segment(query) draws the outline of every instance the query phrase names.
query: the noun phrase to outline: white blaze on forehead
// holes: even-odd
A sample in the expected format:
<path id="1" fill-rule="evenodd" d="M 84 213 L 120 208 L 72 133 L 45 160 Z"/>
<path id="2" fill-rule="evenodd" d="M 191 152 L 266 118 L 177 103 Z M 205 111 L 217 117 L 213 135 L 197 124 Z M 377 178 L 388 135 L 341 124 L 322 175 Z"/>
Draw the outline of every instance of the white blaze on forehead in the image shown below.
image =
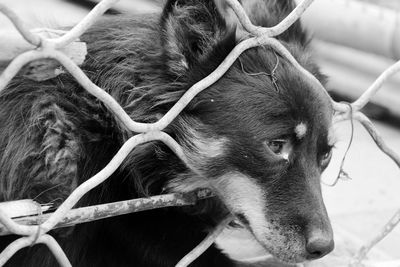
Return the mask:
<path id="1" fill-rule="evenodd" d="M 306 135 L 307 131 L 307 125 L 303 122 L 299 123 L 295 128 L 295 132 L 296 136 L 299 140 L 303 138 Z"/>

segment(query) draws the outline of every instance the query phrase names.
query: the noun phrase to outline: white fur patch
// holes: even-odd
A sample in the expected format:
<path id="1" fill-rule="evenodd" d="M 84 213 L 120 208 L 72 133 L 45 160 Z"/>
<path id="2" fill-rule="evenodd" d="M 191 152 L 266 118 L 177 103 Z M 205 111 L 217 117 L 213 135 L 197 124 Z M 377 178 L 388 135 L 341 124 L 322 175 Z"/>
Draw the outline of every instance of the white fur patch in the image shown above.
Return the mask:
<path id="1" fill-rule="evenodd" d="M 232 213 L 243 213 L 249 222 L 251 228 L 255 234 L 259 237 L 263 236 L 265 233 L 265 226 L 268 225 L 266 218 L 266 211 L 265 213 L 266 206 L 264 192 L 257 184 L 248 177 L 240 173 L 230 173 L 219 177 L 213 186 Z"/>
<path id="2" fill-rule="evenodd" d="M 210 137 L 205 136 L 201 133 L 192 128 L 187 127 L 187 130 L 190 137 L 189 140 L 192 146 L 193 147 L 184 147 L 185 153 L 193 166 L 198 166 L 204 163 L 206 160 L 218 157 L 221 157 L 224 153 L 224 149 L 226 142 L 227 144 L 227 139 L 223 137 L 218 138 Z"/>
<path id="3" fill-rule="evenodd" d="M 249 177 L 244 174 L 237 172 L 232 172 L 223 175 L 215 179 L 211 179 L 197 176 L 192 174 L 182 175 L 168 184 L 168 190 L 175 192 L 188 192 L 200 188 L 209 188 L 214 191 L 230 211 L 232 214 L 243 214 L 249 223 L 249 227 L 254 236 L 267 251 L 282 260 L 290 262 L 297 262 L 304 261 L 303 255 L 304 247 L 303 239 L 294 228 L 288 228 L 281 225 L 267 216 L 268 207 L 267 198 L 262 187 Z"/>
<path id="4" fill-rule="evenodd" d="M 217 194 L 232 213 L 240 213 L 244 215 L 248 221 L 253 232 L 260 238 L 266 234 L 266 226 L 268 225 L 265 214 L 266 203 L 264 194 L 261 188 L 249 178 L 243 174 L 239 173 L 228 173 L 216 179 L 205 179 L 194 175 L 188 176 L 182 175 L 169 183 L 168 186 L 169 191 L 180 192 L 184 193 L 193 191 L 200 188 L 210 188 Z"/>
<path id="5" fill-rule="evenodd" d="M 268 205 L 264 190 L 254 180 L 241 173 L 236 172 L 222 175 L 213 185 L 214 189 L 232 213 L 242 213 L 248 221 L 250 229 L 255 237 L 266 250 L 282 260 L 290 262 L 297 262 L 306 260 L 303 257 L 304 245 L 302 239 L 294 228 L 287 228 L 280 225 L 279 222 L 273 221 L 267 217 Z"/>
<path id="6" fill-rule="evenodd" d="M 226 143 L 226 139 L 224 138 L 215 139 L 213 138 L 202 138 L 198 136 L 193 140 L 192 141 L 198 152 L 200 154 L 207 157 L 208 158 L 212 158 L 222 156 L 224 152 L 224 144 Z"/>
<path id="7" fill-rule="evenodd" d="M 192 128 L 187 127 L 187 130 L 190 136 L 189 140 L 190 146 L 183 146 L 184 151 L 193 172 L 185 173 L 181 173 L 174 179 L 169 182 L 167 186 L 168 191 L 179 192 L 188 192 L 203 188 L 208 188 L 212 189 L 213 187 L 210 180 L 201 173 L 207 165 L 208 161 L 224 155 L 224 149 L 227 139 L 222 137 L 218 138 L 205 137 L 200 133 Z"/>
<path id="8" fill-rule="evenodd" d="M 296 126 L 295 129 L 295 133 L 297 138 L 300 139 L 301 139 L 306 135 L 307 131 L 307 127 L 305 123 L 302 122 Z"/>

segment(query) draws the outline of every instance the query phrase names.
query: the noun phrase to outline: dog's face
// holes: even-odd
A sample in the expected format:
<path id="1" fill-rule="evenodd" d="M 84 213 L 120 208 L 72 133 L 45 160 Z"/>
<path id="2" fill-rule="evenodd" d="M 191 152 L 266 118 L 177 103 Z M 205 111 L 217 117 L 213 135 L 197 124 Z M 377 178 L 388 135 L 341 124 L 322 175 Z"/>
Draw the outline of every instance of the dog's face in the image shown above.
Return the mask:
<path id="1" fill-rule="evenodd" d="M 189 191 L 203 187 L 210 187 L 215 190 L 225 205 L 268 251 L 284 261 L 297 262 L 321 257 L 333 249 L 332 231 L 321 196 L 320 177 L 331 157 L 331 142 L 329 132 L 332 117 L 332 109 L 328 98 L 298 73 L 290 64 L 281 59 L 277 71 L 277 89 L 268 76 L 264 74 L 253 76 L 249 74 L 272 70 L 273 53 L 260 48 L 245 53 L 241 58 L 242 64 L 248 68 L 244 74 L 239 62 L 218 82 L 206 92 L 200 95 L 193 110 L 199 114 L 197 124 L 193 122 L 187 130 L 188 135 L 187 154 L 193 166 L 202 176 L 191 176 L 179 177 L 169 185 L 177 191 Z M 264 59 L 259 65 L 254 63 L 260 59 Z"/>
<path id="2" fill-rule="evenodd" d="M 199 95 L 180 119 L 181 131 L 185 133 L 182 144 L 196 174 L 190 173 L 180 175 L 169 183 L 169 188 L 174 191 L 184 192 L 204 187 L 212 188 L 231 213 L 235 215 L 238 221 L 250 230 L 256 239 L 271 253 L 283 261 L 296 262 L 319 258 L 333 250 L 333 240 L 332 231 L 322 198 L 320 184 L 320 175 L 330 161 L 332 144 L 329 135 L 333 113 L 330 101 L 323 92 L 299 73 L 292 65 L 268 48 L 261 47 L 246 51 L 224 76 L 216 83 Z M 305 67 L 316 73 L 315 68 L 300 44 L 293 45 L 289 43 L 287 46 Z M 182 65 L 192 71 L 189 60 Z M 183 52 L 182 60 L 188 59 Z M 205 49 L 197 44 L 196 49 Z"/>

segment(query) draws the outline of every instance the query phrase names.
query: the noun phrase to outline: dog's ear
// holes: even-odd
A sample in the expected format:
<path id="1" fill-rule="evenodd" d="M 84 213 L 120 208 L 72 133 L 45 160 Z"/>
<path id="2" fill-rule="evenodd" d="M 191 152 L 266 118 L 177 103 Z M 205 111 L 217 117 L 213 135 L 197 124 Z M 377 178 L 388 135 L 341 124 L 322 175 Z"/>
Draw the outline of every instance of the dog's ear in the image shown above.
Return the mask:
<path id="1" fill-rule="evenodd" d="M 240 0 L 240 3 L 253 24 L 258 26 L 267 27 L 272 27 L 276 25 L 288 16 L 296 6 L 295 0 Z M 229 7 L 225 0 L 215 0 L 218 6 L 229 25 L 234 25 L 236 28 L 236 39 L 239 40 L 248 36 L 243 29 L 235 14 Z M 308 38 L 301 26 L 300 21 L 296 21 L 289 29 L 279 36 L 280 39 L 286 41 L 298 41 L 304 46 L 307 42 Z"/>
<path id="2" fill-rule="evenodd" d="M 294 9 L 296 5 L 294 0 L 240 0 L 243 7 L 253 24 L 264 27 L 269 27 L 273 26 L 277 24 L 282 20 Z"/>
<path id="3" fill-rule="evenodd" d="M 161 20 L 161 27 L 164 53 L 166 57 L 168 67 L 174 74 L 181 75 L 187 71 L 192 66 L 198 63 L 209 56 L 215 47 L 233 30 L 233 26 L 227 24 L 215 2 L 211 0 L 169 0 L 165 5 Z"/>
<path id="4" fill-rule="evenodd" d="M 264 27 L 272 27 L 278 24 L 288 16 L 293 10 L 296 6 L 295 0 L 242 0 L 241 3 L 253 24 Z M 308 42 L 308 37 L 301 25 L 300 20 L 297 20 L 289 29 L 279 36 L 279 39 L 289 42 L 292 41 L 296 41 L 305 46 Z"/>
<path id="5" fill-rule="evenodd" d="M 234 31 L 236 31 L 236 40 L 241 40 L 247 36 L 235 14 L 229 7 L 225 0 L 168 0 L 165 5 L 161 19 L 161 24 L 162 42 L 166 63 L 170 71 L 176 75 L 181 76 L 194 65 L 200 63 L 211 55 L 215 48 L 228 36 L 232 36 Z M 253 24 L 265 27 L 269 27 L 274 26 L 284 19 L 295 7 L 294 0 L 240 0 L 241 3 Z M 279 38 L 285 41 L 291 41 L 295 40 L 305 45 L 307 41 L 307 37 L 302 29 L 300 23 L 297 22 L 284 32 Z"/>

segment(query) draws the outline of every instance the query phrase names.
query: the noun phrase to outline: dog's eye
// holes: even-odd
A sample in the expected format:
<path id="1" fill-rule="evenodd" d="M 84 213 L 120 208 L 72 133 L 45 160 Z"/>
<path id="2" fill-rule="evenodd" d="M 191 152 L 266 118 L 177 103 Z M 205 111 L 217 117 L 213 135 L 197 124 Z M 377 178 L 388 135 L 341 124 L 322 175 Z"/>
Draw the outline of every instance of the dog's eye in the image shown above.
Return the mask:
<path id="1" fill-rule="evenodd" d="M 287 141 L 282 139 L 278 139 L 276 140 L 268 141 L 267 144 L 268 148 L 274 153 L 278 155 L 281 155 L 283 150 L 284 145 L 288 142 Z"/>
<path id="2" fill-rule="evenodd" d="M 330 149 L 330 150 L 321 156 L 320 161 L 320 165 L 324 168 L 328 165 L 332 156 L 332 149 Z"/>
<path id="3" fill-rule="evenodd" d="M 264 142 L 264 143 L 268 150 L 276 155 L 285 159 L 286 160 L 288 160 L 292 149 L 292 145 L 289 139 L 274 139 L 272 140 L 268 140 Z"/>

